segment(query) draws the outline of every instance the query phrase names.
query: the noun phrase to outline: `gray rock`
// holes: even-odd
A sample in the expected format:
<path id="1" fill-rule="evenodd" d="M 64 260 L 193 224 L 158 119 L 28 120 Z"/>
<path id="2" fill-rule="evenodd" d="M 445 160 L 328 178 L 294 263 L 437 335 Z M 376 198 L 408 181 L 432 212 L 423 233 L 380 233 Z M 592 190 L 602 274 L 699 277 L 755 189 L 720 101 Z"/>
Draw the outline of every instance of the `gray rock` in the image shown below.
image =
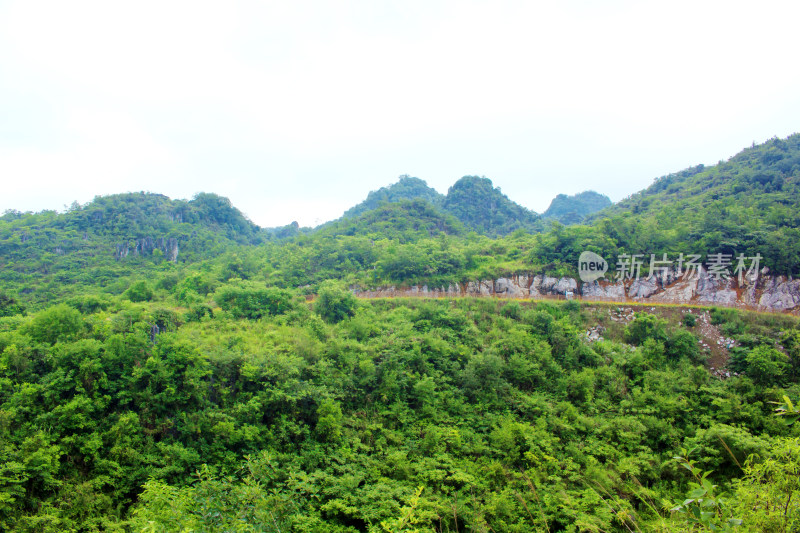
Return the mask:
<path id="1" fill-rule="evenodd" d="M 625 299 L 625 286 L 621 283 L 611 283 L 594 281 L 590 283 L 584 283 L 581 287 L 581 293 L 583 297 L 587 299 L 610 300 L 619 301 Z"/>
<path id="2" fill-rule="evenodd" d="M 542 294 L 547 294 L 554 295 L 558 294 L 563 295 L 568 291 L 573 292 L 577 290 L 577 281 L 573 278 L 561 277 L 563 278 L 555 278 L 547 276 L 544 276 L 539 284 L 538 291 Z"/>
<path id="3" fill-rule="evenodd" d="M 759 306 L 768 310 L 777 311 L 782 311 L 794 309 L 800 305 L 800 280 L 796 280 L 790 281 L 783 277 L 772 278 L 767 284 L 759 300 Z"/>
<path id="4" fill-rule="evenodd" d="M 127 257 L 131 254 L 135 256 L 144 255 L 151 255 L 156 250 L 160 250 L 168 261 L 172 262 L 176 262 L 179 254 L 179 244 L 177 238 L 168 238 L 164 237 L 156 238 L 146 237 L 127 242 L 118 244 L 116 247 L 115 257 L 119 260 Z"/>
<path id="5" fill-rule="evenodd" d="M 558 280 L 559 279 L 547 276 L 543 276 L 538 286 L 538 291 L 542 294 L 553 294 L 554 287 L 558 284 Z"/>
<path id="6" fill-rule="evenodd" d="M 628 295 L 630 298 L 639 299 L 650 297 L 658 291 L 659 286 L 655 278 L 637 278 L 631 285 L 628 290 Z"/>
<path id="7" fill-rule="evenodd" d="M 732 306 L 738 304 L 738 296 L 736 291 L 732 289 L 732 279 L 720 279 L 709 276 L 707 272 L 703 270 L 698 277 L 696 290 L 697 300 L 704 303 L 711 303 Z"/>
<path id="8" fill-rule="evenodd" d="M 564 294 L 567 292 L 572 292 L 574 293 L 577 289 L 577 281 L 573 278 L 562 277 L 558 281 L 554 288 L 554 291 L 559 294 Z"/>
<path id="9" fill-rule="evenodd" d="M 505 278 L 500 278 L 495 281 L 494 287 L 496 295 L 517 298 L 521 298 L 525 296 L 526 291 L 522 288 L 517 280 Z"/>

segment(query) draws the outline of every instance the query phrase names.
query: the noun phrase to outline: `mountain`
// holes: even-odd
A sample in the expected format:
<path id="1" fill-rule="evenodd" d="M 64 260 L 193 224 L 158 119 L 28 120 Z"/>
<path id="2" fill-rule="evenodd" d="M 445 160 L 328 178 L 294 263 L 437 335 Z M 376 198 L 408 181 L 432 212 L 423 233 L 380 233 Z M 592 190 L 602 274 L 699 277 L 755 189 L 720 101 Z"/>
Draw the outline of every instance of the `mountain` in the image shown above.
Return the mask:
<path id="1" fill-rule="evenodd" d="M 519 229 L 534 231 L 541 229 L 538 215 L 524 207 L 512 201 L 498 189 L 494 187 L 490 179 L 476 176 L 464 176 L 449 188 L 447 195 L 442 206 L 444 210 L 457 218 L 467 227 L 485 235 L 494 236 L 500 236 L 509 234 Z"/>
<path id="2" fill-rule="evenodd" d="M 75 203 L 64 213 L 45 211 L 38 213 L 6 212 L 0 219 L 0 286 L 14 286 L 31 301 L 46 301 L 59 298 L 91 287 L 115 293 L 125 290 L 128 276 L 144 276 L 155 269 L 164 269 L 168 264 L 193 263 L 216 257 L 235 247 L 259 245 L 270 240 L 270 235 L 251 222 L 225 198 L 214 194 L 202 193 L 187 201 L 170 199 L 164 195 L 140 192 L 98 197 L 82 206 Z"/>
<path id="3" fill-rule="evenodd" d="M 759 149 L 727 170 L 692 169 L 662 188 L 643 193 L 625 208 L 610 208 L 591 225 L 553 225 L 548 231 L 491 238 L 467 230 L 456 218 L 422 199 L 389 202 L 306 235 L 295 223 L 281 229 L 295 237 L 250 244 L 261 235 L 223 198 L 207 194 L 188 202 L 142 194 L 110 196 L 66 213 L 6 214 L 0 224 L 0 531 L 234 531 L 246 523 L 258 531 L 523 531 L 690 531 L 702 510 L 719 531 L 727 518 L 741 517 L 744 531 L 789 531 L 800 519 L 796 490 L 797 431 L 784 422 L 799 417 L 793 402 L 800 390 L 800 324 L 797 317 L 717 307 L 551 301 L 541 297 L 567 293 L 579 252 L 590 247 L 608 259 L 629 247 L 668 248 L 685 245 L 704 220 L 691 212 L 729 197 L 754 203 L 747 212 L 772 240 L 790 236 L 799 167 L 776 168 L 794 153 Z M 449 207 L 488 232 L 532 214 L 509 201 L 484 178 L 465 178 L 450 189 Z M 706 493 L 726 486 L 731 505 L 698 507 L 696 478 L 702 477 Z M 707 220 L 725 227 L 740 214 L 731 200 Z M 147 248 L 162 238 L 181 246 L 176 262 Z M 740 176 L 756 176 L 755 183 L 736 197 Z M 680 502 L 673 513 L 643 502 Z M 675 220 L 674 205 L 687 210 L 687 221 Z M 771 401 L 781 398 L 786 407 L 776 411 Z"/>
<path id="4" fill-rule="evenodd" d="M 651 186 L 589 217 L 606 234 L 629 252 L 655 253 L 661 251 L 708 254 L 717 253 L 752 256 L 761 254 L 772 269 L 784 274 L 800 275 L 800 133 L 783 139 L 773 138 L 760 145 L 753 145 L 727 160 L 710 167 L 700 165 L 656 179 Z"/>
<path id="5" fill-rule="evenodd" d="M 515 203 L 509 199 L 485 177 L 465 176 L 450 187 L 446 196 L 429 187 L 424 180 L 406 175 L 400 177 L 399 181 L 391 185 L 369 193 L 365 200 L 345 212 L 341 220 L 352 218 L 389 204 L 405 201 L 424 201 L 443 215 L 452 215 L 467 228 L 483 235 L 494 236 L 506 235 L 518 229 L 536 231 L 542 228 L 535 213 Z M 334 221 L 323 225 L 320 229 L 339 222 Z"/>
<path id="6" fill-rule="evenodd" d="M 424 180 L 403 174 L 396 183 L 370 192 L 365 200 L 345 212 L 342 218 L 349 218 L 377 208 L 386 203 L 398 202 L 404 200 L 424 200 L 437 207 L 443 203 L 445 197 L 429 186 Z"/>
<path id="7" fill-rule="evenodd" d="M 570 196 L 560 194 L 554 198 L 547 210 L 542 215 L 542 219 L 551 219 L 556 220 L 565 225 L 579 224 L 589 215 L 612 205 L 611 200 L 606 196 L 593 191 L 586 191 Z"/>
<path id="8" fill-rule="evenodd" d="M 100 236 L 116 238 L 134 238 L 172 235 L 178 236 L 191 225 L 193 232 L 200 228 L 223 235 L 230 240 L 244 244 L 253 244 L 263 241 L 264 237 L 259 227 L 250 221 L 237 209 L 233 207 L 229 199 L 210 193 L 199 193 L 191 201 L 173 200 L 161 194 L 137 192 L 95 197 L 93 201 L 81 206 L 76 203 L 65 213 L 57 217 L 56 226 Z M 20 218 L 24 214 L 12 213 L 9 218 Z"/>
<path id="9" fill-rule="evenodd" d="M 713 167 L 698 166 L 660 178 L 650 187 L 587 217 L 583 225 L 546 224 L 557 219 L 600 197 L 594 193 L 556 198 L 544 219 L 508 199 L 489 179 L 469 175 L 457 181 L 443 197 L 417 178 L 403 177 L 396 183 L 371 194 L 351 215 L 312 230 L 292 223 L 282 228 L 262 229 L 251 222 L 225 198 L 205 192 L 186 202 L 148 193 L 130 193 L 97 198 L 86 205 L 73 205 L 65 214 L 8 212 L 0 217 L 0 283 L 18 290 L 12 296 L 27 306 L 79 292 L 83 286 L 115 295 L 125 290 L 129 278 L 175 265 L 182 268 L 205 262 L 226 273 L 222 278 L 269 279 L 271 283 L 293 287 L 312 285 L 333 277 L 363 284 L 464 282 L 474 279 L 492 279 L 524 271 L 574 277 L 578 256 L 589 249 L 615 265 L 620 254 L 700 254 L 703 260 L 715 253 L 763 257 L 761 264 L 776 274 L 800 275 L 800 134 L 754 146 Z M 436 263 L 417 270 L 406 268 L 410 258 Z M 402 269 L 391 262 L 397 257 L 403 258 Z"/>
<path id="10" fill-rule="evenodd" d="M 346 217 L 330 223 L 318 231 L 317 235 L 326 235 L 369 236 L 373 238 L 386 238 L 406 242 L 412 242 L 422 238 L 440 235 L 460 235 L 466 233 L 466 229 L 460 221 L 423 199 L 418 198 L 410 200 L 405 199 L 382 204 L 378 207 L 355 216 Z"/>

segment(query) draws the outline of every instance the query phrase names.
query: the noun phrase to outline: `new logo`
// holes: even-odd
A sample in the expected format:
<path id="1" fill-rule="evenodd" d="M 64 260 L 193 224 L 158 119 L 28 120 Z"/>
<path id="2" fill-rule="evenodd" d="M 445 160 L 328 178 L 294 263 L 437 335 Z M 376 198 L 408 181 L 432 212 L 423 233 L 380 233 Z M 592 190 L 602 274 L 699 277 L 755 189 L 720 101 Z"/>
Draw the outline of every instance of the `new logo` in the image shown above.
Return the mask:
<path id="1" fill-rule="evenodd" d="M 579 258 L 578 270 L 580 279 L 584 282 L 588 283 L 594 281 L 603 277 L 608 270 L 608 263 L 599 255 L 589 251 L 584 251 Z"/>

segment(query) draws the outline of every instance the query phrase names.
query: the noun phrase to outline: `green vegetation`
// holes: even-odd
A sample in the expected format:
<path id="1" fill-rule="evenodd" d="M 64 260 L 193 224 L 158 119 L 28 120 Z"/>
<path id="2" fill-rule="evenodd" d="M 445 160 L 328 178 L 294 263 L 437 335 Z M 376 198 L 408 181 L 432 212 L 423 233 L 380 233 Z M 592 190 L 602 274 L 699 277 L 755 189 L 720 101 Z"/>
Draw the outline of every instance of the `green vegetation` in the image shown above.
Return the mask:
<path id="1" fill-rule="evenodd" d="M 520 229 L 528 231 L 539 231 L 544 227 L 535 213 L 513 202 L 491 183 L 487 177 L 464 176 L 450 187 L 446 196 L 429 187 L 423 180 L 402 175 L 398 182 L 390 186 L 370 192 L 366 200 L 346 212 L 342 220 L 355 217 L 388 204 L 413 201 L 426 203 L 441 216 L 451 215 L 465 227 L 480 234 L 491 236 L 506 235 Z M 597 200 L 591 196 L 597 193 L 584 193 L 575 197 L 575 201 L 590 213 L 610 204 L 608 200 L 597 208 L 587 206 L 597 204 Z"/>
<path id="2" fill-rule="evenodd" d="M 758 252 L 768 258 L 768 266 L 773 270 L 784 274 L 798 275 L 800 266 L 800 148 L 800 133 L 782 139 L 774 138 L 767 142 L 747 149 L 727 161 L 711 167 L 698 166 L 657 179 L 652 186 L 593 216 L 600 228 L 631 253 L 688 252 L 703 254 L 721 252 L 753 256 Z"/>
<path id="3" fill-rule="evenodd" d="M 425 283 L 437 286 L 522 272 L 571 274 L 579 252 L 590 248 L 612 262 L 620 252 L 674 252 L 682 247 L 736 244 L 745 253 L 760 251 L 769 267 L 784 274 L 795 270 L 798 136 L 754 147 L 715 168 L 683 172 L 597 215 L 589 226 L 544 222 L 507 199 L 484 178 L 464 177 L 439 201 L 421 180 L 409 178 L 367 199 L 374 204 L 313 231 L 293 225 L 267 230 L 253 226 L 223 198 L 204 193 L 187 202 L 141 193 L 104 197 L 62 213 L 5 213 L 0 226 L 0 530 L 28 532 L 107 531 L 487 532 L 492 531 L 795 531 L 800 521 L 797 401 L 800 396 L 800 324 L 796 317 L 716 308 L 683 313 L 668 306 L 649 308 L 623 324 L 612 306 L 488 299 L 355 299 L 350 288 Z M 733 341 L 729 349 L 710 350 L 700 343 L 708 322 Z M 749 197 L 735 191 L 755 175 Z M 603 337 L 590 342 L 589 329 Z"/>
<path id="4" fill-rule="evenodd" d="M 569 196 L 561 194 L 554 198 L 547 210 L 542 214 L 542 218 L 547 219 L 554 219 L 565 225 L 579 224 L 588 216 L 605 208 L 610 206 L 612 203 L 608 197 L 592 191 L 586 191 L 575 195 Z"/>
<path id="5" fill-rule="evenodd" d="M 452 214 L 466 225 L 480 233 L 491 236 L 506 235 L 518 230 L 535 230 L 541 227 L 538 223 L 539 217 L 533 212 L 515 203 L 502 193 L 499 188 L 494 188 L 491 180 L 484 177 L 466 176 L 456 182 L 449 190 L 443 204 L 444 210 Z"/>
<path id="6" fill-rule="evenodd" d="M 425 181 L 415 177 L 405 175 L 400 177 L 397 183 L 391 185 L 369 193 L 364 201 L 345 212 L 343 218 L 350 218 L 375 209 L 387 203 L 416 200 L 422 200 L 436 207 L 441 207 L 445 197 L 429 186 Z"/>
<path id="7" fill-rule="evenodd" d="M 0 474 L 0 527 L 17 531 L 140 531 L 151 523 L 156 530 L 220 530 L 242 524 L 264 531 L 402 531 L 411 526 L 420 531 L 628 530 L 676 530 L 693 521 L 667 506 L 687 493 L 721 506 L 717 518 L 749 519 L 742 506 L 758 505 L 764 511 L 753 524 L 767 523 L 776 512 L 770 501 L 786 502 L 797 483 L 789 470 L 798 429 L 775 416 L 771 401 L 800 394 L 797 380 L 765 383 L 762 366 L 750 358 L 774 357 L 774 343 L 798 333 L 798 320 L 788 318 L 777 323 L 762 315 L 736 314 L 746 336 L 763 338 L 749 353 L 743 376 L 716 380 L 698 363 L 696 339 L 676 317 L 641 314 L 626 328 L 613 330 L 608 308 L 479 300 L 357 300 L 339 285 L 324 283 L 312 304 L 282 289 L 216 278 L 217 287 L 194 303 L 212 310 L 202 314 L 182 307 L 177 297 L 186 283 L 180 280 L 169 293 L 157 288 L 151 301 L 131 302 L 123 295 L 112 297 L 107 308 L 83 313 L 63 303 L 34 313 L 3 318 L 0 340 L 0 427 L 4 467 Z M 690 462 L 704 481 L 681 475 L 672 458 L 682 447 L 698 451 Z M 605 340 L 587 344 L 582 331 L 596 323 L 609 325 Z M 800 509 L 790 503 L 781 532 L 797 522 Z M 768 493 L 758 488 L 773 481 L 783 488 Z"/>
<path id="8" fill-rule="evenodd" d="M 581 251 L 595 251 L 614 266 L 620 254 L 699 254 L 704 261 L 710 253 L 762 255 L 761 264 L 776 274 L 795 275 L 800 259 L 800 204 L 800 134 L 751 148 L 715 167 L 692 169 L 660 179 L 647 190 L 591 216 L 591 225 L 563 225 L 553 218 L 542 219 L 507 199 L 486 178 L 464 177 L 435 206 L 424 199 L 435 198 L 421 179 L 409 178 L 370 196 L 379 206 L 311 230 L 294 225 L 264 230 L 254 227 L 223 198 L 203 194 L 188 202 L 169 200 L 162 196 L 140 193 L 99 198 L 85 206 L 74 206 L 66 214 L 9 212 L 0 218 L 0 280 L 9 298 L 23 306 L 58 301 L 96 290 L 115 295 L 124 292 L 132 283 L 170 271 L 178 277 L 190 265 L 204 264 L 205 269 L 229 268 L 228 278 L 255 279 L 280 288 L 312 287 L 328 279 L 343 280 L 349 287 L 422 283 L 435 286 L 521 273 L 577 276 L 576 263 Z"/>

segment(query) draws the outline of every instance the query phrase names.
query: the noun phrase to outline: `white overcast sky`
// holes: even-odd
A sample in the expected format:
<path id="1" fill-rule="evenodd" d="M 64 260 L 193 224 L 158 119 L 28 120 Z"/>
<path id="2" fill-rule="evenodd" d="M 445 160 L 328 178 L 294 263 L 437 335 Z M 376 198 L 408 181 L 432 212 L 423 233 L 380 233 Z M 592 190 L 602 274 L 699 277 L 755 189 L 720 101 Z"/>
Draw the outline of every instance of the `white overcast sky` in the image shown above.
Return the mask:
<path id="1" fill-rule="evenodd" d="M 226 196 L 258 225 L 315 224 L 337 217 L 373 190 L 394 182 L 401 173 L 422 178 L 442 193 L 463 174 L 485 175 L 513 200 L 541 213 L 556 194 L 595 189 L 616 201 L 650 184 L 654 178 L 698 163 L 713 164 L 756 142 L 800 131 L 799 2 L 793 1 L 498 1 L 241 1 L 0 1 L 0 210 L 62 209 L 74 201 L 86 203 L 97 195 L 146 190 L 186 199 L 203 190 Z"/>

